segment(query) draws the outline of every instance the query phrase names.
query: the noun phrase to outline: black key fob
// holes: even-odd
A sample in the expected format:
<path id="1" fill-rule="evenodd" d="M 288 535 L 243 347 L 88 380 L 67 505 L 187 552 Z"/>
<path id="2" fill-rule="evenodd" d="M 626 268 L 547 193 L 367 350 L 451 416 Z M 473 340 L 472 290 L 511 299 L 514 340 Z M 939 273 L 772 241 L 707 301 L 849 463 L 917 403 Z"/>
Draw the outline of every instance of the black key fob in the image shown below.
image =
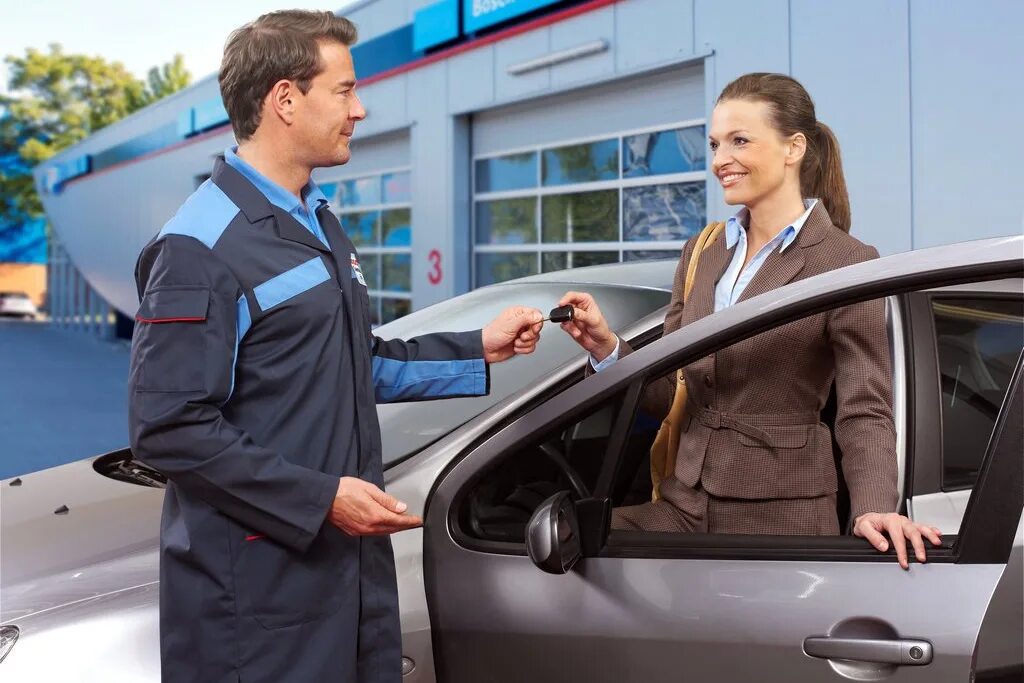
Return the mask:
<path id="1" fill-rule="evenodd" d="M 550 311 L 549 318 L 551 322 L 560 323 L 572 321 L 574 317 L 574 310 L 572 305 L 558 306 Z"/>

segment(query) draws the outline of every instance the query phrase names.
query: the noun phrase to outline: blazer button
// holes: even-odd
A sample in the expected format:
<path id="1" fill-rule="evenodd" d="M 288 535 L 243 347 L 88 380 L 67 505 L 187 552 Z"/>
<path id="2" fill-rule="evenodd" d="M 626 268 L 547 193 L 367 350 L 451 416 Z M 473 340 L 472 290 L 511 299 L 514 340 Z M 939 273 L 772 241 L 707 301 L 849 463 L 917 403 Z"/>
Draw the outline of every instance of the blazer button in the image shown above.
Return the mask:
<path id="1" fill-rule="evenodd" d="M 712 379 L 710 375 L 706 374 L 704 377 L 704 383 L 706 387 L 710 388 L 713 384 Z"/>

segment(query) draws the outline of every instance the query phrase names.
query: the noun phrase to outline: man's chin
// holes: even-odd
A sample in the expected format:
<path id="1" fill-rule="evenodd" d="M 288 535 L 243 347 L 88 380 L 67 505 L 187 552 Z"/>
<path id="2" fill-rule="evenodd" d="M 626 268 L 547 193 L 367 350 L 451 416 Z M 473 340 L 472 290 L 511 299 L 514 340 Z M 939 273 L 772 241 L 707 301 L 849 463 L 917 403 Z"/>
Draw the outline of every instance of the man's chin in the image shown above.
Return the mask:
<path id="1" fill-rule="evenodd" d="M 335 160 L 335 165 L 341 165 L 346 163 L 350 160 L 351 156 L 351 152 L 347 144 L 337 150 L 334 156 Z"/>
<path id="2" fill-rule="evenodd" d="M 351 152 L 346 148 L 335 150 L 321 158 L 315 167 L 320 168 L 328 168 L 345 164 L 351 159 Z"/>

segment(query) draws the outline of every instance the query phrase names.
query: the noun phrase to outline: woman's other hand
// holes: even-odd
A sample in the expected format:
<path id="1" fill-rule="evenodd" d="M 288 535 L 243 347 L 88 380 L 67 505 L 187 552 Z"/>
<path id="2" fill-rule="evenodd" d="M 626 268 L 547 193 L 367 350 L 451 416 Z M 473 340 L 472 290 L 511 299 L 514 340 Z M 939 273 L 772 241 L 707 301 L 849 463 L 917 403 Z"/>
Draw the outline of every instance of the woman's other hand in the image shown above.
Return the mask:
<path id="1" fill-rule="evenodd" d="M 926 560 L 924 538 L 926 538 L 935 546 L 941 545 L 941 533 L 937 528 L 917 523 L 898 513 L 864 513 L 854 520 L 853 535 L 867 539 L 879 552 L 887 552 L 889 544 L 882 532 L 886 532 L 894 545 L 900 566 L 904 569 L 909 568 L 906 546 L 906 538 L 911 541 L 917 560 L 923 564 Z"/>
<path id="2" fill-rule="evenodd" d="M 567 292 L 559 302 L 559 306 L 572 305 L 574 309 L 573 320 L 561 324 L 562 329 L 568 333 L 577 343 L 591 354 L 597 362 L 601 362 L 615 350 L 618 342 L 617 338 L 611 330 L 593 297 L 589 293 Z"/>

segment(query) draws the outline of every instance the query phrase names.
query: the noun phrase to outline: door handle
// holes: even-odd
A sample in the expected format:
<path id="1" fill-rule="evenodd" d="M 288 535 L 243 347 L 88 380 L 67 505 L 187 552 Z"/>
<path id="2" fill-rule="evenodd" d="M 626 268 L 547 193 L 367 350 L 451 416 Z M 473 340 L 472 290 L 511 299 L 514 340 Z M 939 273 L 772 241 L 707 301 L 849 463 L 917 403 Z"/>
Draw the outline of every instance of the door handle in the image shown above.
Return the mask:
<path id="1" fill-rule="evenodd" d="M 896 665 L 927 665 L 932 661 L 933 655 L 932 645 L 928 641 L 915 639 L 872 639 L 813 636 L 805 639 L 803 645 L 804 652 L 811 657 L 881 663 Z"/>

